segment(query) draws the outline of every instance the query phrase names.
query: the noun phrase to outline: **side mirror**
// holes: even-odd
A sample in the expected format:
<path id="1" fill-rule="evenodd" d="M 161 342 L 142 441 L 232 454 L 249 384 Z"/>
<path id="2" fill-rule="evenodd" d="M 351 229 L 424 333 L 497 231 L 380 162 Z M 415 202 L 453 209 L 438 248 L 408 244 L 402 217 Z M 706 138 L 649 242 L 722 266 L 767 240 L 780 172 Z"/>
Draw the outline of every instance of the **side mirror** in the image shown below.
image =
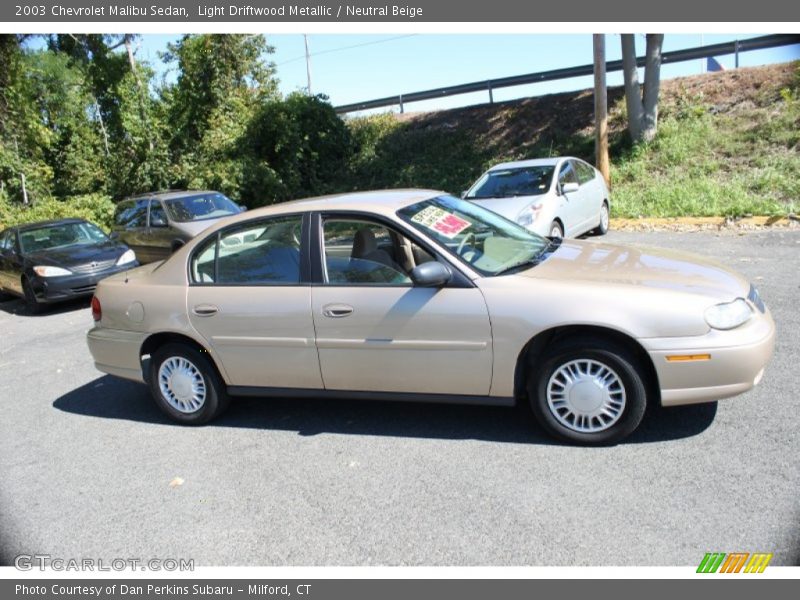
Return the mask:
<path id="1" fill-rule="evenodd" d="M 155 217 L 151 217 L 150 226 L 153 227 L 164 227 L 168 226 L 166 221 L 163 217 L 157 216 Z"/>
<path id="2" fill-rule="evenodd" d="M 248 210 L 246 206 L 241 204 L 239 204 L 237 205 L 240 211 L 240 213 Z"/>
<path id="3" fill-rule="evenodd" d="M 468 191 L 469 190 L 464 190 L 463 192 L 462 190 L 460 197 L 463 199 L 465 199 L 467 195 Z"/>
<path id="4" fill-rule="evenodd" d="M 114 230 L 109 234 L 109 237 L 110 239 L 115 241 L 119 239 L 120 235 L 118 231 Z"/>
<path id="5" fill-rule="evenodd" d="M 579 189 L 579 184 L 574 182 L 570 182 L 561 184 L 561 195 L 577 192 Z"/>
<path id="6" fill-rule="evenodd" d="M 415 285 L 422 287 L 441 287 L 448 283 L 452 276 L 450 269 L 441 263 L 434 261 L 429 261 L 417 266 L 411 271 L 410 276 Z"/>

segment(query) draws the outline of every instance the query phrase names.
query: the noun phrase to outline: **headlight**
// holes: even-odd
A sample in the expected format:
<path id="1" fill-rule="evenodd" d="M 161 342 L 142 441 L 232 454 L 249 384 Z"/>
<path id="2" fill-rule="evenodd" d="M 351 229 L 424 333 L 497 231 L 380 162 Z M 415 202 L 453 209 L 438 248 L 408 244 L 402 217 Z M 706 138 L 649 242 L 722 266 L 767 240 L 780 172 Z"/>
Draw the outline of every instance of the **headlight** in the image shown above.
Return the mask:
<path id="1" fill-rule="evenodd" d="M 750 319 L 753 313 L 752 310 L 745 300 L 741 298 L 738 298 L 732 302 L 719 304 L 709 307 L 705 312 L 705 319 L 709 326 L 715 329 L 723 330 L 727 330 L 735 328 L 743 324 Z"/>
<path id="2" fill-rule="evenodd" d="M 116 263 L 118 266 L 130 263 L 136 261 L 136 256 L 133 250 L 129 249 L 120 256 Z"/>
<path id="3" fill-rule="evenodd" d="M 527 207 L 517 216 L 516 221 L 519 225 L 526 227 L 532 225 L 536 220 L 542 208 L 541 204 Z"/>
<path id="4" fill-rule="evenodd" d="M 516 220 L 519 225 L 526 227 L 532 224 L 534 219 L 532 214 L 529 209 L 526 209 L 518 215 Z"/>
<path id="5" fill-rule="evenodd" d="M 51 266 L 34 266 L 33 269 L 34 272 L 41 277 L 49 277 L 66 276 L 73 274 L 69 270 L 62 268 Z"/>

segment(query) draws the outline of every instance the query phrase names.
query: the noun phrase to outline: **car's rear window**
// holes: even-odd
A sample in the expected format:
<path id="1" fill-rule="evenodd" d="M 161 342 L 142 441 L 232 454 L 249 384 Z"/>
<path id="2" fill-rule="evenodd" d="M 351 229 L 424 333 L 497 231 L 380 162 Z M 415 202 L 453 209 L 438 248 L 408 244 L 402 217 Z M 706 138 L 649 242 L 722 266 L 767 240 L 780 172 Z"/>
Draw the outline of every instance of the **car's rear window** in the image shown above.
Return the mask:
<path id="1" fill-rule="evenodd" d="M 211 193 L 203 193 L 164 200 L 163 203 L 172 221 L 181 222 L 188 222 L 219 218 L 241 213 L 241 208 L 224 195 L 217 192 Z"/>

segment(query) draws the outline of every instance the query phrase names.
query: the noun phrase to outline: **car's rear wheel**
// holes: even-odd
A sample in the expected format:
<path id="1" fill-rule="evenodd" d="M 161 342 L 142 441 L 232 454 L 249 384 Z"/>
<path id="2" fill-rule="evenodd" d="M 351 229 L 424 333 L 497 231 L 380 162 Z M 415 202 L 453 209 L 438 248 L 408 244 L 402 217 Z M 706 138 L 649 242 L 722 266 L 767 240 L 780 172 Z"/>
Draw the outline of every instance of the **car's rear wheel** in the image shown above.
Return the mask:
<path id="1" fill-rule="evenodd" d="M 529 400 L 534 414 L 542 426 L 554 436 L 575 443 L 590 445 L 614 443 L 630 435 L 640 424 L 646 410 L 646 390 L 638 361 L 625 347 L 602 339 L 573 338 L 557 343 L 539 363 L 532 368 L 528 383 Z"/>
<path id="2" fill-rule="evenodd" d="M 553 221 L 550 227 L 549 237 L 561 239 L 564 235 L 564 231 L 562 225 L 557 221 Z"/>
<path id="3" fill-rule="evenodd" d="M 593 231 L 597 235 L 605 235 L 609 231 L 610 225 L 610 213 L 608 204 L 605 200 L 601 206 L 600 213 L 600 219 L 598 227 Z"/>
<path id="4" fill-rule="evenodd" d="M 183 424 L 196 425 L 207 423 L 223 412 L 229 403 L 229 398 L 225 386 L 209 358 L 203 353 L 188 345 L 177 343 L 170 343 L 160 348 L 152 355 L 150 363 L 150 374 L 148 383 L 152 394 L 159 408 L 172 419 Z"/>
<path id="5" fill-rule="evenodd" d="M 31 314 L 38 314 L 42 309 L 42 305 L 37 300 L 31 283 L 27 278 L 23 278 L 22 283 L 23 293 L 27 311 Z"/>

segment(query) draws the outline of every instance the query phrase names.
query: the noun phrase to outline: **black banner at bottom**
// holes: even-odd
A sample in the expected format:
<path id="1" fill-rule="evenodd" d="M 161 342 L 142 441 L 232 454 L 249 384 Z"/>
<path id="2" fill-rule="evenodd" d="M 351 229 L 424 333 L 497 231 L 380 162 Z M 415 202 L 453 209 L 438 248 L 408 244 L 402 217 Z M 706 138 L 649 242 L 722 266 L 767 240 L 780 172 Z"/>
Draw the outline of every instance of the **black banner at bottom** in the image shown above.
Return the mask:
<path id="1" fill-rule="evenodd" d="M 601 580 L 505 579 L 495 580 L 391 579 L 227 580 L 158 579 L 146 580 L 99 579 L 95 580 L 51 579 L 0 580 L 0 598 L 70 600 L 93 598 L 105 600 L 112 599 L 164 600 L 180 598 L 197 600 L 203 598 L 239 600 L 282 600 L 289 597 L 298 600 L 420 600 L 450 598 L 461 600 L 531 600 L 537 598 L 604 598 L 646 598 L 650 600 L 701 597 L 724 595 L 728 598 L 747 597 L 766 593 L 773 597 L 790 597 L 781 592 L 797 591 L 796 580 L 767 579 L 756 576 L 738 577 L 723 577 L 711 575 L 699 579 L 665 580 L 642 579 L 628 580 Z"/>

